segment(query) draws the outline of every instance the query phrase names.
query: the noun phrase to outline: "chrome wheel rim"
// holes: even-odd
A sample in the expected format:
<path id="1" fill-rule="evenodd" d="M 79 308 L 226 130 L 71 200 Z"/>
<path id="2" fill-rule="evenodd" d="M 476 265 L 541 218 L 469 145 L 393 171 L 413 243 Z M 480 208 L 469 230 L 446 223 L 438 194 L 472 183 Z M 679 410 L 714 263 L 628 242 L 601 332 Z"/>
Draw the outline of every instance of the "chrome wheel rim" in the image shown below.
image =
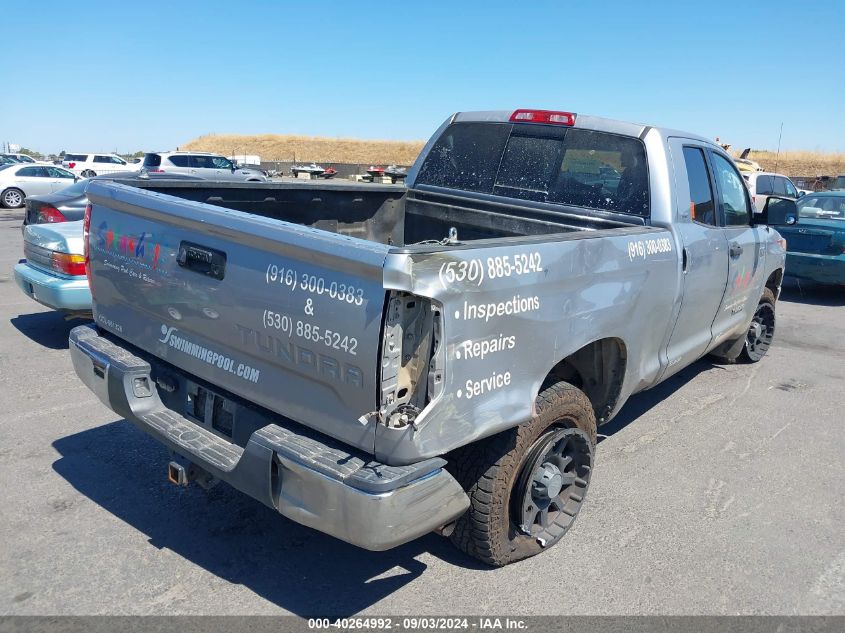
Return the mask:
<path id="1" fill-rule="evenodd" d="M 9 206 L 13 207 L 17 207 L 21 205 L 23 201 L 23 196 L 17 191 L 7 191 L 4 195 L 4 202 Z"/>

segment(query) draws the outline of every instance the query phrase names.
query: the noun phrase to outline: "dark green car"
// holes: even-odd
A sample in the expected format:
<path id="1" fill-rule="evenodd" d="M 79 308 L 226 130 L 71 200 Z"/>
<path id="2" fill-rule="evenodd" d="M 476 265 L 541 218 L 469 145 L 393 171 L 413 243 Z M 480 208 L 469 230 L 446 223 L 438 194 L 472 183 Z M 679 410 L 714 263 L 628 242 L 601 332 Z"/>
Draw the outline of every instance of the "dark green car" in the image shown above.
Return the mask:
<path id="1" fill-rule="evenodd" d="M 778 226 L 777 229 L 787 242 L 786 275 L 826 284 L 845 285 L 845 191 L 829 191 L 811 194 L 797 200 L 799 219 L 797 223 L 786 226 Z"/>

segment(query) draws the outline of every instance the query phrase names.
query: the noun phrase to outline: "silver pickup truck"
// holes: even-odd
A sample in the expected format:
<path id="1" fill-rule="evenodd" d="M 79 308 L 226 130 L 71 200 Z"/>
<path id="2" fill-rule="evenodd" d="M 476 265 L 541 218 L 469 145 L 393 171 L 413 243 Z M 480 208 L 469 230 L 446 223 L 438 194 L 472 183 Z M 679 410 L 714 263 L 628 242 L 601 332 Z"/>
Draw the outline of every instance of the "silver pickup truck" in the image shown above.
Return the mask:
<path id="1" fill-rule="evenodd" d="M 582 508 L 594 465 L 597 426 L 611 420 L 631 394 L 648 389 L 709 352 L 727 361 L 759 361 L 772 341 L 785 256 L 783 240 L 769 224 L 786 223 L 796 215 L 794 201 L 772 197 L 763 213 L 755 215 L 743 179 L 722 149 L 704 138 L 680 132 L 559 111 L 456 113 L 437 130 L 408 174 L 407 187 L 347 183 L 175 184 L 133 187 L 92 181 L 84 228 L 95 323 L 71 331 L 70 348 L 76 372 L 106 405 L 172 449 L 167 475 L 175 484 L 226 482 L 294 520 L 370 550 L 387 549 L 432 531 L 450 536 L 458 547 L 491 565 L 502 565 L 536 554 L 560 540 Z"/>

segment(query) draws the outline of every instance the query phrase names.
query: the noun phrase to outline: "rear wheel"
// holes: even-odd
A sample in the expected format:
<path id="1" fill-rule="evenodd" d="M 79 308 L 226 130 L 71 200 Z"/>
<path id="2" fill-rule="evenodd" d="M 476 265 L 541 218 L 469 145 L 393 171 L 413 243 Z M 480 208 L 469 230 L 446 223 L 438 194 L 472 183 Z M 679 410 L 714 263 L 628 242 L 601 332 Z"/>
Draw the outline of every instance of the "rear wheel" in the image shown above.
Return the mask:
<path id="1" fill-rule="evenodd" d="M 5 190 L 0 198 L 0 204 L 6 208 L 17 208 L 24 205 L 25 195 L 21 190 L 14 188 L 10 188 Z"/>
<path id="2" fill-rule="evenodd" d="M 453 472 L 470 497 L 471 507 L 457 522 L 451 538 L 462 551 L 491 565 L 502 566 L 537 554 L 558 542 L 573 523 L 581 508 L 590 482 L 596 439 L 596 423 L 591 403 L 580 390 L 564 381 L 546 387 L 537 397 L 535 415 L 530 422 L 456 451 L 451 462 Z"/>
<path id="3" fill-rule="evenodd" d="M 762 296 L 753 316 L 740 357 L 744 362 L 757 362 L 762 359 L 768 350 L 773 340 L 776 322 L 775 307 L 775 298 L 773 293 L 769 288 L 765 288 Z"/>
<path id="4" fill-rule="evenodd" d="M 87 170 L 82 171 L 81 176 L 84 178 L 90 178 L 96 176 L 96 173 L 92 170 L 89 169 Z"/>

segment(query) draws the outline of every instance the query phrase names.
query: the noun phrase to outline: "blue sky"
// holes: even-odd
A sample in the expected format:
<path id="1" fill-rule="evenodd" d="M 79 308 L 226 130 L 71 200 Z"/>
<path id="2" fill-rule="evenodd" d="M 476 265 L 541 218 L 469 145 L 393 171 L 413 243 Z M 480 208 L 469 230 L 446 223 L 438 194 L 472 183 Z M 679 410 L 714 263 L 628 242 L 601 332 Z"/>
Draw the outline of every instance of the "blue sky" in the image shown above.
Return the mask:
<path id="1" fill-rule="evenodd" d="M 293 3 L 253 1 L 42 2 L 4 2 L 2 20 L 6 43 L 0 66 L 0 138 L 44 152 L 170 149 L 205 133 L 281 133 L 405 140 L 426 139 L 452 111 L 530 107 L 567 110 L 683 129 L 730 142 L 736 147 L 776 148 L 780 123 L 784 122 L 782 148 L 845 152 L 845 16 L 841 1 L 621 2 L 542 1 Z"/>

